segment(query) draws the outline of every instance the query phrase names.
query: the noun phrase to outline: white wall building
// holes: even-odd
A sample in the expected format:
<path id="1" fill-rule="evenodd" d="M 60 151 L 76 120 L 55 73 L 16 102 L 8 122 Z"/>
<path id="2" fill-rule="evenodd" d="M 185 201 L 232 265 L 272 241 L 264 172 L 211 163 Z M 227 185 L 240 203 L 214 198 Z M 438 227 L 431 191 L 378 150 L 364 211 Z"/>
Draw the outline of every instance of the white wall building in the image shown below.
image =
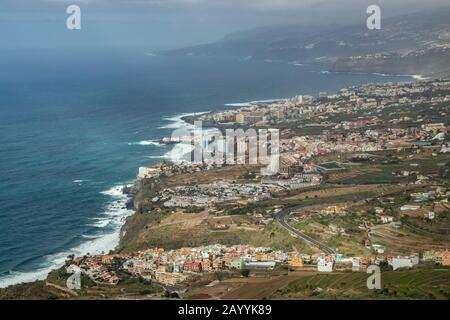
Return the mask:
<path id="1" fill-rule="evenodd" d="M 352 271 L 359 271 L 361 266 L 360 259 L 359 257 L 356 257 L 352 259 Z"/>
<path id="2" fill-rule="evenodd" d="M 318 257 L 317 262 L 317 270 L 320 272 L 333 272 L 334 262 L 330 260 L 328 260 L 324 257 Z"/>
<path id="3" fill-rule="evenodd" d="M 413 256 L 409 257 L 401 257 L 391 258 L 393 259 L 389 261 L 389 266 L 390 264 L 393 268 L 393 270 L 396 270 L 402 268 L 411 268 L 418 264 L 419 262 L 419 257 L 417 256 Z"/>

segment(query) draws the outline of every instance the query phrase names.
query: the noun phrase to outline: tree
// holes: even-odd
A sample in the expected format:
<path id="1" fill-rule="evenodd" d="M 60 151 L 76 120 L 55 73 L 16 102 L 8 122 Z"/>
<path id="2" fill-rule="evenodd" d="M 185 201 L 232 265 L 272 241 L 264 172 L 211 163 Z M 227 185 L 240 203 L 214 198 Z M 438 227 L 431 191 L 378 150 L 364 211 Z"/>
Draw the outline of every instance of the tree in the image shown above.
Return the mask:
<path id="1" fill-rule="evenodd" d="M 392 266 L 389 265 L 388 261 L 384 260 L 382 261 L 380 261 L 379 266 L 381 271 L 393 271 Z"/>
<path id="2" fill-rule="evenodd" d="M 242 269 L 241 271 L 241 275 L 245 277 L 249 277 L 250 273 L 250 270 L 246 269 Z"/>

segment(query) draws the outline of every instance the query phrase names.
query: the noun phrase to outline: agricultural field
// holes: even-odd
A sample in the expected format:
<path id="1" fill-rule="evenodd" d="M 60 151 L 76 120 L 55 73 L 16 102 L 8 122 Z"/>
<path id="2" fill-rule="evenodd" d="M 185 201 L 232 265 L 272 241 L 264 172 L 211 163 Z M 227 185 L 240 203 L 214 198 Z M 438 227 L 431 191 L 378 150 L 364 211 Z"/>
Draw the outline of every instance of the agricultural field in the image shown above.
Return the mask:
<path id="1" fill-rule="evenodd" d="M 431 155 L 431 149 L 427 152 L 416 154 L 411 154 L 407 157 L 402 155 L 396 155 L 400 161 L 396 162 L 389 161 L 385 163 L 379 160 L 360 163 L 344 163 L 345 170 L 332 171 L 328 173 L 328 183 L 351 184 L 381 184 L 414 182 L 417 174 L 412 174 L 409 176 L 402 176 L 401 173 L 405 171 L 412 172 L 417 172 L 421 175 L 433 175 L 440 179 L 446 180 L 450 157 L 445 154 L 441 154 Z"/>
<path id="2" fill-rule="evenodd" d="M 379 225 L 372 228 L 370 232 L 370 239 L 374 242 L 386 246 L 388 254 L 408 254 L 412 252 L 417 252 L 417 253 L 429 250 L 444 250 L 450 246 L 450 237 L 441 237 L 434 235 L 426 235 L 420 234 L 410 229 L 404 227 L 398 228 L 392 225 Z"/>
<path id="3" fill-rule="evenodd" d="M 404 271 L 386 271 L 381 274 L 381 290 L 369 290 L 367 287 L 368 274 L 360 272 L 337 273 L 331 274 L 320 274 L 311 276 L 303 277 L 293 281 L 283 288 L 277 291 L 268 298 L 273 299 L 419 299 L 446 300 L 450 298 L 450 269 L 446 268 L 437 268 L 430 267 L 426 268 Z"/>

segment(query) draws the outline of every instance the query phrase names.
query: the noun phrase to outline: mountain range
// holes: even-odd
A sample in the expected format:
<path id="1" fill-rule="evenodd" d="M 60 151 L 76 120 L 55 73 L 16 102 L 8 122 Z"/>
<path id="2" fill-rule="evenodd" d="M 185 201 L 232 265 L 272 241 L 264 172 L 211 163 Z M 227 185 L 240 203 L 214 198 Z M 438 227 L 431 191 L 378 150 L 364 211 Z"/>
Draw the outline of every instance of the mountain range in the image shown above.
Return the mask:
<path id="1" fill-rule="evenodd" d="M 419 74 L 429 76 L 450 76 L 450 10 L 437 11 L 423 12 L 399 16 L 382 20 L 381 30 L 369 30 L 364 23 L 345 27 L 328 26 L 316 27 L 308 27 L 297 25 L 266 27 L 232 33 L 213 43 L 206 44 L 162 52 L 167 55 L 223 56 L 243 57 L 261 60 L 269 60 L 311 64 L 316 63 L 325 64 L 331 71 L 400 74 Z"/>

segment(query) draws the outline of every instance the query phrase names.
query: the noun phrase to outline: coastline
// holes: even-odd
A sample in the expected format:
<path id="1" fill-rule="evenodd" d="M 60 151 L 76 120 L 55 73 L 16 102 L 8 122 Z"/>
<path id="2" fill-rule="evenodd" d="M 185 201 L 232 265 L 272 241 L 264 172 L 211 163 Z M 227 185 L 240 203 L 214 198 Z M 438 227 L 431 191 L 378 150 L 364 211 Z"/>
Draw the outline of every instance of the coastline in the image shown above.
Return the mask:
<path id="1" fill-rule="evenodd" d="M 347 71 L 338 71 L 327 70 L 323 71 L 320 71 L 320 73 L 325 74 L 338 74 L 359 75 L 370 75 L 382 77 L 410 77 L 415 81 L 428 80 L 432 78 L 430 77 L 425 75 L 417 74 L 394 74 L 375 72 L 369 72 Z"/>
<path id="2" fill-rule="evenodd" d="M 117 184 L 111 188 L 100 193 L 111 198 L 106 205 L 102 214 L 92 219 L 91 226 L 102 228 L 109 226 L 110 230 L 102 234 L 93 236 L 85 235 L 80 236 L 86 240 L 71 248 L 60 252 L 43 257 L 44 261 L 39 268 L 31 271 L 23 272 L 11 272 L 1 278 L 0 284 L 0 288 L 5 288 L 13 285 L 32 282 L 40 280 L 45 280 L 50 272 L 62 266 L 69 255 L 73 254 L 77 256 L 82 256 L 86 254 L 99 254 L 108 252 L 115 249 L 119 243 L 120 239 L 120 229 L 125 222 L 126 218 L 134 214 L 134 210 L 127 209 L 128 196 L 122 192 L 123 185 Z"/>
<path id="3" fill-rule="evenodd" d="M 170 119 L 174 123 L 163 128 L 183 129 L 183 127 L 187 130 L 192 130 L 194 127 L 194 121 L 196 116 L 213 113 L 220 110 L 213 110 L 211 111 L 188 113 L 184 113 L 171 117 L 165 117 L 165 119 Z M 222 108 L 220 111 L 232 110 L 248 106 L 252 106 L 260 104 L 286 100 L 291 98 L 284 98 L 272 99 L 256 100 L 233 103 L 229 103 L 222 105 L 227 108 Z M 177 160 L 176 156 L 170 155 L 175 149 L 179 142 L 170 142 L 164 144 L 174 146 L 171 151 L 158 158 L 173 160 Z M 419 75 L 396 75 L 402 77 L 407 76 L 412 78 L 411 82 L 429 79 Z M 127 222 L 132 216 L 128 216 L 120 231 L 120 240 L 119 245 L 122 241 L 124 232 L 126 228 Z M 133 198 L 130 198 L 134 201 L 134 195 L 139 192 L 139 180 L 136 180 L 132 188 L 133 190 Z M 202 124 L 204 128 L 215 126 L 217 124 L 209 124 L 204 122 Z M 151 143 L 163 143 L 163 138 L 156 140 Z M 374 74 L 372 75 L 385 76 L 393 76 L 391 75 L 386 75 Z M 135 209 L 134 215 L 138 213 Z M 118 246 L 114 249 L 117 250 Z"/>
<path id="4" fill-rule="evenodd" d="M 87 254 L 98 254 L 112 250 L 116 251 L 123 237 L 122 233 L 129 218 L 138 213 L 134 208 L 130 209 L 127 204 L 134 200 L 133 194 L 128 194 L 117 190 L 122 190 L 124 184 L 117 184 L 110 189 L 102 193 L 112 197 L 110 203 L 111 208 L 115 210 L 112 216 L 115 220 L 116 226 L 113 232 L 94 238 L 93 240 L 84 242 L 77 246 L 63 252 L 45 257 L 46 261 L 52 261 L 51 265 L 33 271 L 21 273 L 13 273 L 2 278 L 0 282 L 0 288 L 2 288 L 22 283 L 32 282 L 45 279 L 50 271 L 62 266 L 68 255 L 73 254 L 80 256 Z M 173 116 L 167 116 L 162 118 L 170 123 L 159 128 L 163 129 L 179 129 L 183 127 L 188 130 L 193 128 L 192 121 L 196 115 L 206 114 L 214 111 L 183 113 Z M 281 99 L 259 100 L 239 103 L 223 104 L 229 110 L 249 105 L 254 105 L 258 103 L 264 103 L 288 99 L 290 98 L 279 98 Z M 168 152 L 155 157 L 152 159 L 175 159 L 173 152 L 174 148 Z M 137 143 L 128 143 L 128 145 L 138 144 L 141 145 L 154 145 L 159 143 L 158 140 L 144 140 Z M 133 189 L 133 193 L 138 192 L 139 188 L 138 180 L 134 180 L 128 188 Z M 413 81 L 420 80 L 410 75 Z M 97 223 L 102 223 L 99 217 Z M 96 249 L 92 250 L 93 247 L 97 247 Z M 175 147 L 178 144 L 174 143 Z"/>
<path id="5" fill-rule="evenodd" d="M 86 240 L 75 246 L 63 251 L 43 257 L 44 261 L 39 267 L 31 271 L 19 272 L 14 271 L 3 275 L 0 279 L 0 288 L 4 288 L 25 283 L 30 283 L 41 280 L 45 280 L 50 272 L 64 265 L 65 261 L 68 255 L 82 256 L 88 253 L 92 255 L 97 254 L 106 253 L 117 249 L 121 240 L 121 230 L 125 225 L 127 219 L 137 213 L 134 207 L 130 209 L 130 204 L 133 199 L 133 193 L 124 192 L 124 186 L 129 190 L 134 190 L 138 185 L 136 178 L 125 183 L 117 183 L 110 188 L 99 193 L 110 198 L 105 205 L 103 212 L 93 217 L 89 225 L 93 227 L 104 228 L 108 226 L 112 229 L 100 235 L 91 236 L 85 235 L 79 235 Z M 170 123 L 161 127 L 167 129 L 173 129 L 182 127 L 191 128 L 192 126 L 183 120 L 183 117 L 201 113 L 183 113 L 173 116 L 167 116 L 162 118 Z M 145 140 L 134 143 L 129 141 L 128 146 L 137 145 L 157 145 L 157 140 Z M 171 150 L 151 159 L 170 159 L 173 155 Z M 75 180 L 74 183 L 81 183 L 81 180 Z"/>

